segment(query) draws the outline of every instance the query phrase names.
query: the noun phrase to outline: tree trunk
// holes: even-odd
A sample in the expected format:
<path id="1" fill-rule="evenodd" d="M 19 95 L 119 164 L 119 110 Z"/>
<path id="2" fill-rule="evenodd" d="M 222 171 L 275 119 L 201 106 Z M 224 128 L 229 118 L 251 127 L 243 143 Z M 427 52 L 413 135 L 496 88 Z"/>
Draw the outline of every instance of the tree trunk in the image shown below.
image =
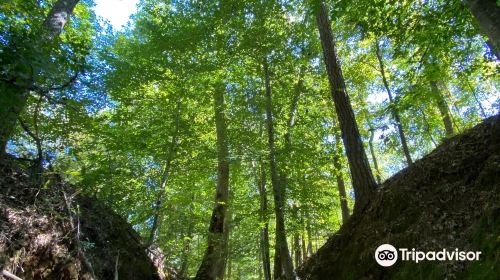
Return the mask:
<path id="1" fill-rule="evenodd" d="M 42 140 L 40 136 L 38 124 L 38 118 L 41 107 L 41 104 L 44 98 L 39 97 L 36 104 L 35 109 L 33 116 L 33 124 L 34 132 L 32 132 L 27 124 L 23 122 L 22 118 L 19 118 L 19 122 L 21 126 L 25 131 L 34 141 L 37 149 L 37 157 L 34 162 L 32 167 L 32 173 L 33 183 L 37 186 L 41 187 L 43 183 L 43 151 Z"/>
<path id="2" fill-rule="evenodd" d="M 259 170 L 255 169 L 254 173 L 256 174 L 260 201 L 260 208 L 259 210 L 260 222 L 262 226 L 260 230 L 260 245 L 261 257 L 264 275 L 264 280 L 271 280 L 271 273 L 270 258 L 269 247 L 270 249 L 269 240 L 269 220 L 267 215 L 268 209 L 267 197 L 266 182 L 266 175 L 264 166 L 261 160 L 259 166 Z"/>
<path id="3" fill-rule="evenodd" d="M 379 63 L 380 69 L 381 74 L 384 87 L 388 95 L 391 112 L 396 123 L 396 127 L 398 131 L 404 155 L 406 159 L 408 167 L 413 163 L 404 132 L 400 117 L 399 112 L 394 102 L 392 93 L 390 89 L 388 81 L 386 76 L 384 62 L 383 64 L 383 59 L 379 45 L 378 40 L 376 43 L 376 55 Z"/>
<path id="4" fill-rule="evenodd" d="M 54 5 L 48 15 L 44 23 L 50 34 L 50 38 L 58 36 L 62 31 L 64 27 L 67 23 L 73 11 L 77 4 L 78 4 L 79 0 L 58 0 Z"/>
<path id="5" fill-rule="evenodd" d="M 500 59 L 500 9 L 498 1 L 492 0 L 465 0 L 465 4 L 473 16 L 475 17 L 479 24 L 481 30 L 489 39 L 488 44 L 496 56 L 499 61 Z"/>
<path id="6" fill-rule="evenodd" d="M 278 172 L 276 161 L 276 152 L 275 147 L 273 118 L 272 109 L 272 96 L 267 59 L 264 59 L 263 65 L 265 78 L 266 108 L 266 121 L 268 138 L 271 181 L 273 189 L 275 213 L 276 217 L 276 231 L 275 256 L 274 279 L 281 279 L 290 280 L 295 278 L 294 272 L 286 237 L 284 207 L 285 204 L 284 191 L 281 184 L 281 179 Z"/>
<path id="7" fill-rule="evenodd" d="M 335 131 L 335 148 L 333 162 L 335 170 L 335 175 L 337 183 L 338 190 L 342 216 L 342 222 L 345 223 L 349 219 L 350 215 L 348 205 L 347 197 L 345 187 L 345 183 L 343 178 L 342 165 L 341 167 L 340 157 L 342 153 L 340 141 L 340 137 L 338 131 Z"/>
<path id="8" fill-rule="evenodd" d="M 308 258 L 312 256 L 313 252 L 312 234 L 311 221 L 312 218 L 310 213 L 308 209 L 306 207 L 305 214 L 305 226 L 307 237 L 307 256 Z"/>
<path id="9" fill-rule="evenodd" d="M 300 237 L 299 232 L 296 232 L 294 235 L 294 252 L 295 266 L 298 267 L 301 265 L 302 261 L 302 257 L 300 241 Z"/>
<path id="10" fill-rule="evenodd" d="M 420 107 L 419 110 L 422 115 L 425 124 L 426 130 L 426 131 L 430 139 L 434 146 L 435 147 L 437 147 L 437 144 L 433 136 L 431 131 L 429 122 L 428 122 L 426 114 L 423 108 Z"/>
<path id="11" fill-rule="evenodd" d="M 168 152 L 164 168 L 161 176 L 159 193 L 158 193 L 154 208 L 153 222 L 148 240 L 148 246 L 154 242 L 157 235 L 161 210 L 165 199 L 166 189 L 169 178 L 170 178 L 171 164 L 175 156 L 176 145 L 177 146 L 181 114 L 181 101 L 178 101 L 176 110 L 174 134 L 172 140 L 168 149 Z"/>
<path id="12" fill-rule="evenodd" d="M 33 79 L 33 73 L 30 73 L 31 69 L 26 71 L 21 71 L 29 78 L 23 77 L 14 77 L 13 81 L 4 81 L 0 82 L 0 90 L 5 96 L 0 99 L 0 118 L 3 122 L 0 122 L 0 159 L 6 150 L 7 143 L 14 131 L 19 116 L 26 105 L 29 89 L 31 88 Z M 79 0 L 58 0 L 54 5 L 46 18 L 44 23 L 49 35 L 49 39 L 58 36 L 61 32 L 72 14 L 75 7 L 78 4 Z M 36 39 L 40 41 L 45 39 L 43 35 Z"/>
<path id="13" fill-rule="evenodd" d="M 302 259 L 304 263 L 307 259 L 307 257 L 306 242 L 304 232 L 302 232 L 301 237 L 301 242 L 302 258 Z"/>
<path id="14" fill-rule="evenodd" d="M 375 153 L 374 149 L 373 142 L 375 131 L 375 129 L 369 121 L 370 132 L 369 145 L 369 147 L 372 158 L 376 174 L 377 183 L 380 184 L 381 182 L 380 172 L 377 159 Z"/>
<path id="15" fill-rule="evenodd" d="M 189 261 L 189 255 L 191 248 L 191 243 L 193 232 L 193 223 L 192 221 L 188 219 L 189 221 L 187 238 L 184 241 L 184 246 L 181 259 L 181 263 L 180 267 L 179 274 L 182 277 L 187 277 L 187 272 Z"/>
<path id="16" fill-rule="evenodd" d="M 343 140 L 349 164 L 354 189 L 355 193 L 356 209 L 363 209 L 370 199 L 377 186 L 370 168 L 352 108 L 346 91 L 345 84 L 336 52 L 329 19 L 328 18 L 326 8 L 321 1 L 317 8 L 316 19 L 322 45 L 325 64 L 328 75 L 330 85 L 331 93 L 340 125 Z"/>
<path id="17" fill-rule="evenodd" d="M 446 135 L 446 137 L 450 137 L 454 135 L 454 130 L 451 117 L 451 114 L 445 99 L 443 95 L 442 91 L 439 87 L 438 82 L 433 80 L 430 83 L 433 96 L 436 101 L 439 110 L 444 124 Z"/>
<path id="18" fill-rule="evenodd" d="M 225 109 L 224 98 L 225 84 L 219 83 L 214 86 L 214 105 L 217 139 L 218 167 L 217 186 L 215 200 L 215 204 L 210 223 L 208 238 L 208 245 L 203 259 L 195 279 L 223 279 L 226 265 L 227 243 L 228 230 L 226 215 L 227 214 L 229 190 L 229 178 L 228 143 L 227 128 L 225 116 Z"/>

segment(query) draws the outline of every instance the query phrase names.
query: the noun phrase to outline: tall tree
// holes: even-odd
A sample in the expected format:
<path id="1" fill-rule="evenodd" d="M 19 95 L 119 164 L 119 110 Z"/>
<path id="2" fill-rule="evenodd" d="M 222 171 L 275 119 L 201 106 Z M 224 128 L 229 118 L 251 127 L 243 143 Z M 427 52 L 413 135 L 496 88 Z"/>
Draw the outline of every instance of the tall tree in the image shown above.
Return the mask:
<path id="1" fill-rule="evenodd" d="M 382 78 L 383 84 L 388 96 L 390 109 L 395 122 L 395 125 L 397 129 L 401 143 L 402 149 L 408 165 L 410 165 L 413 163 L 410 152 L 408 146 L 402 123 L 401 122 L 401 118 L 396 104 L 387 78 L 386 73 L 385 65 L 383 59 L 383 55 L 379 43 L 378 38 L 375 43 L 376 51 L 376 56 L 379 64 L 381 76 Z"/>
<path id="2" fill-rule="evenodd" d="M 169 144 L 166 157 L 159 184 L 160 188 L 156 199 L 153 211 L 153 221 L 147 245 L 151 245 L 155 240 L 157 234 L 162 206 L 163 206 L 165 198 L 167 185 L 170 175 L 172 164 L 173 159 L 174 161 L 179 134 L 179 130 L 181 114 L 181 100 L 179 100 L 177 104 L 177 108 L 175 118 L 174 132 L 173 133 L 172 140 Z"/>
<path id="3" fill-rule="evenodd" d="M 26 57 L 17 57 L 15 61 L 11 62 L 12 72 L 7 78 L 1 77 L 0 90 L 4 95 L 0 101 L 0 118 L 2 121 L 0 124 L 0 159 L 5 152 L 8 141 L 13 133 L 20 114 L 26 105 L 28 95 L 30 90 L 33 90 L 34 75 L 36 75 L 33 65 L 29 63 L 31 54 L 25 53 Z M 66 25 L 76 6 L 80 0 L 58 0 L 52 7 L 46 18 L 44 23 L 45 31 L 38 34 L 28 47 L 32 47 L 32 53 L 45 41 L 52 39 L 58 36 Z"/>
<path id="4" fill-rule="evenodd" d="M 329 80 L 332 98 L 334 103 L 336 112 L 339 120 L 343 141 L 349 164 L 355 196 L 355 209 L 362 209 L 368 202 L 377 185 L 370 168 L 358 128 L 350 101 L 346 91 L 345 83 L 340 65 L 338 59 L 332 34 L 331 25 L 325 5 L 322 1 L 316 1 L 315 4 L 317 25 L 320 35 L 325 64 Z"/>
<path id="5" fill-rule="evenodd" d="M 267 58 L 264 58 L 263 64 L 265 85 L 265 92 L 266 100 L 265 104 L 266 112 L 266 122 L 268 138 L 270 171 L 271 175 L 271 181 L 273 189 L 275 213 L 276 217 L 276 229 L 274 277 L 276 279 L 281 279 L 290 280 L 295 278 L 294 274 L 293 265 L 289 250 L 286 236 L 285 221 L 285 198 L 284 189 L 282 185 L 282 178 L 280 178 L 276 160 L 276 152 L 273 120 L 272 93 L 269 69 Z"/>
<path id="6" fill-rule="evenodd" d="M 196 279 L 223 279 L 226 267 L 227 241 L 229 229 L 227 225 L 228 220 L 226 216 L 228 207 L 229 187 L 229 155 L 227 129 L 224 98 L 225 87 L 224 83 L 219 82 L 214 85 L 214 107 L 216 128 L 217 142 L 218 166 L 216 195 L 215 196 L 215 203 L 210 223 L 208 238 L 208 245 L 201 264 L 196 275 Z"/>

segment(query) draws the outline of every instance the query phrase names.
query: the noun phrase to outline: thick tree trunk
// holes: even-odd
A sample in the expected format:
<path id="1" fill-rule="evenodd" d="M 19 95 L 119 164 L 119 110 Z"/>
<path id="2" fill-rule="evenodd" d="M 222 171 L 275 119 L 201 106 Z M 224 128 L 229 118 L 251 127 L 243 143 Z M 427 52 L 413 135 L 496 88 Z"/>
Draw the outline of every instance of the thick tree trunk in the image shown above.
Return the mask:
<path id="1" fill-rule="evenodd" d="M 433 80 L 430 84 L 434 99 L 435 99 L 442 118 L 444 124 L 446 135 L 446 137 L 450 137 L 454 135 L 454 130 L 452 122 L 451 114 L 448 106 L 443 94 L 442 89 L 440 89 L 439 84 L 438 82 Z"/>
<path id="2" fill-rule="evenodd" d="M 345 187 L 345 183 L 343 178 L 342 165 L 341 167 L 340 157 L 342 153 L 340 141 L 340 137 L 338 131 L 335 131 L 335 154 L 333 160 L 335 171 L 335 175 L 338 189 L 343 223 L 344 223 L 349 219 L 350 215 L 348 205 L 347 197 Z"/>
<path id="3" fill-rule="evenodd" d="M 153 214 L 153 221 L 148 240 L 148 246 L 154 242 L 156 238 L 159 225 L 159 221 L 160 217 L 161 209 L 164 203 L 166 191 L 167 184 L 170 177 L 171 165 L 172 162 L 175 157 L 175 151 L 177 146 L 179 130 L 181 114 L 181 103 L 180 100 L 177 104 L 175 120 L 175 127 L 173 137 L 168 149 L 168 153 L 166 159 L 165 165 L 162 171 L 160 182 L 160 187 L 155 204 Z"/>
<path id="4" fill-rule="evenodd" d="M 208 245 L 203 259 L 195 279 L 211 280 L 212 279 L 223 279 L 226 265 L 227 243 L 228 230 L 226 214 L 227 214 L 229 190 L 229 158 L 227 128 L 225 114 L 224 94 L 225 88 L 224 84 L 219 83 L 214 86 L 214 105 L 217 140 L 218 164 L 217 189 L 216 188 L 215 204 L 210 223 L 208 238 Z"/>
<path id="5" fill-rule="evenodd" d="M 260 222 L 262 226 L 260 230 L 260 247 L 264 278 L 266 280 L 271 280 L 270 252 L 269 249 L 270 248 L 269 241 L 269 220 L 267 215 L 268 209 L 267 195 L 266 184 L 266 175 L 264 166 L 261 160 L 258 165 L 258 169 L 256 168 L 254 172 L 256 175 L 260 201 L 260 208 L 259 210 Z"/>
<path id="6" fill-rule="evenodd" d="M 276 217 L 276 231 L 275 256 L 274 279 L 281 279 L 290 280 L 295 278 L 292 261 L 289 250 L 286 237 L 285 222 L 284 209 L 285 203 L 284 190 L 281 184 L 282 181 L 279 175 L 276 160 L 276 153 L 274 135 L 274 129 L 272 107 L 272 96 L 269 73 L 268 64 L 266 59 L 264 59 L 263 67 L 264 67 L 266 102 L 266 119 L 269 150 L 269 156 L 271 179 L 273 189 L 275 213 Z"/>
<path id="7" fill-rule="evenodd" d="M 497 0 L 466 0 L 465 3 L 468 8 L 472 14 L 477 20 L 482 31 L 489 39 L 488 44 L 496 56 L 499 61 L 500 59 L 500 7 Z"/>
<path id="8" fill-rule="evenodd" d="M 352 108 L 347 94 L 344 80 L 336 52 L 329 19 L 326 8 L 321 1 L 317 7 L 316 20 L 321 40 L 326 68 L 328 75 L 332 96 L 341 129 L 343 142 L 345 147 L 351 173 L 352 180 L 355 193 L 356 209 L 361 209 L 365 207 L 377 186 L 370 168 Z"/>
<path id="9" fill-rule="evenodd" d="M 379 63 L 380 69 L 381 74 L 384 87 L 388 95 L 390 107 L 391 107 L 391 112 L 396 123 L 396 127 L 398 132 L 402 147 L 403 152 L 407 162 L 407 165 L 412 165 L 413 162 L 411 156 L 408 146 L 406 138 L 401 121 L 398 109 L 395 107 L 396 105 L 394 102 L 393 96 L 386 76 L 384 63 L 379 44 L 378 40 L 376 43 L 376 55 Z"/>
<path id="10" fill-rule="evenodd" d="M 29 78 L 19 77 L 14 77 L 14 81 L 8 82 L 4 81 L 0 82 L 0 92 L 4 95 L 0 100 L 0 131 L 0 159 L 6 150 L 7 143 L 14 131 L 19 116 L 26 105 L 28 94 L 28 92 L 32 85 L 33 73 L 26 72 L 25 75 L 30 77 Z M 59 0 L 54 4 L 45 21 L 45 26 L 47 29 L 49 39 L 56 37 L 60 34 L 70 17 L 79 0 Z M 41 41 L 45 39 L 45 36 L 40 36 L 37 40 Z"/>

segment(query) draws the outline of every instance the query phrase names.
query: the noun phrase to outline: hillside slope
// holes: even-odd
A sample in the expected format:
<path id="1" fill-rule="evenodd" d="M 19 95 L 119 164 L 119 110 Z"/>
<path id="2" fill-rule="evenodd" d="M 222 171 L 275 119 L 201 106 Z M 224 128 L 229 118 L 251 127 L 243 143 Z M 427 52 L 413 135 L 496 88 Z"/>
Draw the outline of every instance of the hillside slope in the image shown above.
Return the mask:
<path id="1" fill-rule="evenodd" d="M 431 153 L 386 181 L 378 190 L 369 207 L 363 212 L 355 215 L 313 256 L 299 270 L 300 279 L 498 279 L 500 275 L 500 116 L 494 116 L 462 134 L 447 140 Z M 438 251 L 444 248 L 450 250 L 483 251 L 479 261 L 423 261 L 419 263 L 398 260 L 392 267 L 383 267 L 378 265 L 374 257 L 375 248 L 384 243 L 392 244 L 395 248 L 414 248 L 421 251 Z"/>
<path id="2" fill-rule="evenodd" d="M 51 176 L 42 189 L 33 184 L 28 168 L 17 160 L 12 159 L 0 163 L 0 273 L 4 270 L 23 279 L 56 279 L 60 280 L 73 279 L 122 279 L 153 280 L 166 279 L 163 273 L 162 254 L 156 254 L 152 257 L 148 256 L 139 236 L 126 221 L 94 198 L 80 196 L 57 176 Z"/>

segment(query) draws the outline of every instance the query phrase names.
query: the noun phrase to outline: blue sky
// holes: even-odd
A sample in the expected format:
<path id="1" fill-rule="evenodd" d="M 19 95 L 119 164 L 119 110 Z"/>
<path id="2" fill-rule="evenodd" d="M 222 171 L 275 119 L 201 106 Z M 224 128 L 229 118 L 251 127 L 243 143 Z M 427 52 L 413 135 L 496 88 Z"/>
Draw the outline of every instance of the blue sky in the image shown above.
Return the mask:
<path id="1" fill-rule="evenodd" d="M 96 5 L 95 10 L 96 14 L 106 19 L 113 25 L 114 29 L 121 29 L 122 26 L 126 24 L 130 17 L 136 10 L 136 5 L 140 0 L 95 0 Z"/>

